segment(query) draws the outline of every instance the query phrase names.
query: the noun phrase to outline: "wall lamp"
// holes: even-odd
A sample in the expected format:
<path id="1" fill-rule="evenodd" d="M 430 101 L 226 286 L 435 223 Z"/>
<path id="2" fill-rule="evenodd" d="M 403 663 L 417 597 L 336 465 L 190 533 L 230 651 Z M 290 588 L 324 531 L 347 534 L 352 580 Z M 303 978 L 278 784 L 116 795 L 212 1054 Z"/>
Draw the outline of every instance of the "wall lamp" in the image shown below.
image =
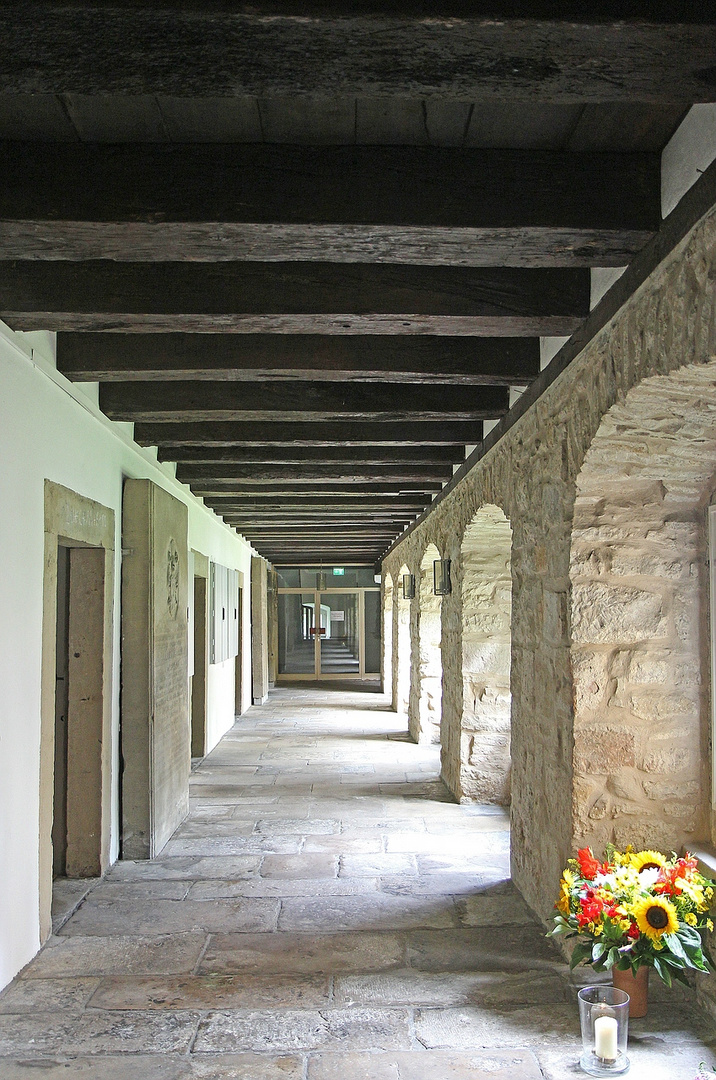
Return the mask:
<path id="1" fill-rule="evenodd" d="M 434 576 L 434 594 L 439 596 L 446 595 L 451 593 L 450 565 L 450 559 L 445 560 L 435 560 L 433 564 Z"/>
<path id="2" fill-rule="evenodd" d="M 408 600 L 412 600 L 415 596 L 415 575 L 411 574 L 404 574 L 402 577 L 402 581 L 403 599 Z"/>

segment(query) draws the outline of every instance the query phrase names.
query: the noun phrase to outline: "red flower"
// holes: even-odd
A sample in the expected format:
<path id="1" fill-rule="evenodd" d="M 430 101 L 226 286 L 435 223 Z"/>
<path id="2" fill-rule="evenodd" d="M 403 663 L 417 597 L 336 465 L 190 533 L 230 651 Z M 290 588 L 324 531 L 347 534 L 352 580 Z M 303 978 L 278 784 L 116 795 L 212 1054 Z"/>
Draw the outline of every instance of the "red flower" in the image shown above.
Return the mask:
<path id="1" fill-rule="evenodd" d="M 632 940 L 638 939 L 640 932 L 638 926 L 635 922 L 632 922 L 627 932 L 627 936 Z"/>
<path id="2" fill-rule="evenodd" d="M 676 883 L 677 878 L 684 877 L 686 871 L 684 866 L 685 860 L 680 859 L 672 869 L 664 867 L 661 868 L 656 882 L 653 887 L 656 894 L 666 894 L 670 896 L 678 895 L 683 891 Z"/>
<path id="3" fill-rule="evenodd" d="M 582 877 L 588 880 L 593 880 L 598 873 L 604 873 L 608 872 L 608 864 L 599 862 L 594 856 L 591 848 L 583 848 L 578 851 L 577 859 Z"/>

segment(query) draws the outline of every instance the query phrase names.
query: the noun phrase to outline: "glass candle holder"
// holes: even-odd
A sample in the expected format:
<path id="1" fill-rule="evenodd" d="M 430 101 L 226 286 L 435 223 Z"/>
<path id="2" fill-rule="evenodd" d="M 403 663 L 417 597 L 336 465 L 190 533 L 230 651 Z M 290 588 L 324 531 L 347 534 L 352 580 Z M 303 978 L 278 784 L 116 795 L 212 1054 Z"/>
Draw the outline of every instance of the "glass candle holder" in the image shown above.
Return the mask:
<path id="1" fill-rule="evenodd" d="M 580 1060 L 581 1069 L 593 1076 L 608 1076 L 627 1072 L 630 1064 L 627 1054 L 629 1007 L 629 994 L 610 985 L 605 984 L 582 988 L 578 994 L 583 1051 Z"/>

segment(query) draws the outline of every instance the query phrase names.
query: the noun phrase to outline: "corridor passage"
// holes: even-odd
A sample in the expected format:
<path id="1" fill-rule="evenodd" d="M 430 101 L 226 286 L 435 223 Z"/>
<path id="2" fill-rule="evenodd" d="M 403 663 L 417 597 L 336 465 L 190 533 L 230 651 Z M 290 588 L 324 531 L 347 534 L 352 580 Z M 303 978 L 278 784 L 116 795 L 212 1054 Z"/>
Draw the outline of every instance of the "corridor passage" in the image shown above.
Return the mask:
<path id="1" fill-rule="evenodd" d="M 281 688 L 242 717 L 192 775 L 190 815 L 155 862 L 120 862 L 78 902 L 77 885 L 58 889 L 56 934 L 0 999 L 0 1077 L 4 1080 L 399 1080 L 557 1080 L 577 1076 L 580 1049 L 575 994 L 567 969 L 509 882 L 508 817 L 499 807 L 454 805 L 438 778 L 438 747 L 413 745 L 383 695 L 369 692 Z M 649 1017 L 632 1025 L 633 1080 L 693 1080 L 700 1060 L 716 1061 L 708 1042 L 710 1027 L 698 1019 L 679 991 L 665 992 L 653 981 Z"/>

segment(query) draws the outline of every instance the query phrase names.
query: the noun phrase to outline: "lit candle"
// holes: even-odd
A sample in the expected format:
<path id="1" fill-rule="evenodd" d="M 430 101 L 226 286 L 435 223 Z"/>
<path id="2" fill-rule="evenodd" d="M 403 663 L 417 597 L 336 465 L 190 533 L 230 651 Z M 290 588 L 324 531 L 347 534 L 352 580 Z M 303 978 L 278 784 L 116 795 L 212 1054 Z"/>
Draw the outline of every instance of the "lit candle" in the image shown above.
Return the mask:
<path id="1" fill-rule="evenodd" d="M 596 1018 L 594 1022 L 595 1048 L 595 1055 L 603 1061 L 612 1062 L 617 1059 L 617 1037 L 618 1027 L 616 1018 L 609 1016 L 603 1015 Z"/>

